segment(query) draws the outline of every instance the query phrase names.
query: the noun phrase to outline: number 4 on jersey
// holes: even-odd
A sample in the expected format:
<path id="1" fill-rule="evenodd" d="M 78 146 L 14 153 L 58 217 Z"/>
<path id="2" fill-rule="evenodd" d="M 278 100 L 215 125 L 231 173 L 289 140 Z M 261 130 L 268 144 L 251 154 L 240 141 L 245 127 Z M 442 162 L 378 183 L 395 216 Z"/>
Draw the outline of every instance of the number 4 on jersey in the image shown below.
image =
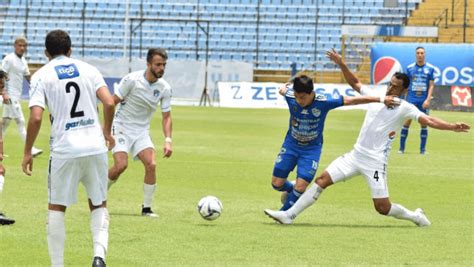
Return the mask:
<path id="1" fill-rule="evenodd" d="M 375 171 L 373 179 L 374 178 L 378 183 L 379 177 L 378 171 Z"/>

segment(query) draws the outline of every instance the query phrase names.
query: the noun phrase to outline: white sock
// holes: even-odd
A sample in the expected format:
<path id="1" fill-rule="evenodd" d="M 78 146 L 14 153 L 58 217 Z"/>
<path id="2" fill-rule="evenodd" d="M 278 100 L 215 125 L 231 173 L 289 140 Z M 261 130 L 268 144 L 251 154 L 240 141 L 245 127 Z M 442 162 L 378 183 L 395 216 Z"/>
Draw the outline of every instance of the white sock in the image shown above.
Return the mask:
<path id="1" fill-rule="evenodd" d="M 24 119 L 16 118 L 15 121 L 17 124 L 18 129 L 20 136 L 24 143 L 26 140 L 26 132 L 25 123 Z"/>
<path id="2" fill-rule="evenodd" d="M 286 211 L 289 216 L 293 218 L 294 218 L 304 210 L 310 206 L 316 201 L 323 190 L 320 186 L 315 183 L 313 183 L 313 185 L 308 188 L 301 196 L 298 200 L 291 208 Z"/>
<path id="3" fill-rule="evenodd" d="M 48 213 L 47 232 L 47 236 L 49 253 L 51 261 L 51 266 L 64 266 L 64 245 L 66 236 L 65 227 L 65 214 L 64 212 L 49 210 Z"/>
<path id="4" fill-rule="evenodd" d="M 0 175 L 0 195 L 2 193 L 4 184 L 4 176 L 2 175 Z"/>
<path id="5" fill-rule="evenodd" d="M 151 207 L 153 201 L 153 197 L 156 187 L 156 183 L 152 185 L 151 185 L 144 183 L 143 192 L 144 190 L 144 198 L 143 207 L 146 208 Z"/>
<path id="6" fill-rule="evenodd" d="M 105 260 L 105 256 L 107 251 L 108 245 L 108 236 L 109 220 L 109 216 L 108 212 L 106 208 L 97 208 L 91 212 L 91 221 L 90 226 L 93 238 L 93 243 L 94 257 L 100 257 Z"/>
<path id="7" fill-rule="evenodd" d="M 11 121 L 11 119 L 7 118 L 3 118 L 2 123 L 2 136 L 5 136 L 5 134 L 9 125 Z"/>
<path id="8" fill-rule="evenodd" d="M 391 208 L 387 216 L 391 216 L 398 219 L 409 220 L 413 222 L 417 222 L 415 221 L 417 218 L 417 214 L 413 211 L 411 211 L 399 204 L 392 203 Z"/>
<path id="9" fill-rule="evenodd" d="M 117 180 L 114 180 L 108 179 L 108 191 L 114 183 L 116 183 Z"/>

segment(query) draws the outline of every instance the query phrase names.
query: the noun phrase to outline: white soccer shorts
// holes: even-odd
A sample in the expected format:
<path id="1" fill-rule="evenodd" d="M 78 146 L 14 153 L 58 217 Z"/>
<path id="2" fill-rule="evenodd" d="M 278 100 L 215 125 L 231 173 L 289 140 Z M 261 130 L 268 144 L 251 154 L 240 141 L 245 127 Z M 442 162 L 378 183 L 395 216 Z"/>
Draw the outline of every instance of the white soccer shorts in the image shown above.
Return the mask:
<path id="1" fill-rule="evenodd" d="M 48 182 L 49 194 L 49 203 L 66 206 L 77 203 L 77 194 L 79 181 L 83 184 L 86 189 L 89 198 L 94 206 L 100 206 L 107 198 L 108 170 L 108 160 L 107 153 L 100 154 L 68 159 L 60 159 L 50 158 Z"/>
<path id="2" fill-rule="evenodd" d="M 348 180 L 356 175 L 361 174 L 365 179 L 371 191 L 372 198 L 388 198 L 389 196 L 387 182 L 387 174 L 386 165 L 381 163 L 375 163 L 370 159 L 359 154 L 354 150 L 341 156 L 335 160 L 328 166 L 326 170 L 331 177 L 333 183 L 336 183 Z"/>
<path id="3" fill-rule="evenodd" d="M 115 140 L 115 145 L 112 150 L 113 154 L 120 152 L 124 152 L 128 154 L 131 154 L 134 160 L 138 160 L 138 154 L 142 151 L 148 148 L 155 149 L 154 145 L 149 134 L 148 130 L 144 131 L 139 134 L 134 134 L 128 133 L 114 126 L 113 133 Z"/>
<path id="4" fill-rule="evenodd" d="M 24 115 L 22 110 L 20 101 L 15 100 L 13 101 L 12 99 L 11 104 L 3 104 L 3 118 L 10 118 L 12 119 L 19 118 L 24 120 Z"/>

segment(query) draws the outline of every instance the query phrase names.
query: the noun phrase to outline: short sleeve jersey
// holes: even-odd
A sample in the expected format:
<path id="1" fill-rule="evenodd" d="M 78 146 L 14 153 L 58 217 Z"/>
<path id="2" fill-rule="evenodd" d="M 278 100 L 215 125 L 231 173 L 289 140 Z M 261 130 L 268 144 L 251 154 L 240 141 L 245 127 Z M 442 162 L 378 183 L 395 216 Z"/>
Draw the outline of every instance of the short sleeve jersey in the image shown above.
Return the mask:
<path id="1" fill-rule="evenodd" d="M 107 151 L 101 125 L 99 121 L 97 106 L 98 101 L 96 93 L 99 88 L 107 86 L 100 72 L 94 67 L 84 62 L 64 56 L 60 56 L 55 58 L 45 65 L 34 74 L 31 81 L 30 100 L 29 107 L 38 106 L 44 109 L 47 106 L 51 115 L 51 135 L 50 142 L 51 156 L 58 158 L 74 158 L 103 153 Z"/>
<path id="2" fill-rule="evenodd" d="M 425 101 L 427 97 L 430 81 L 434 80 L 434 66 L 428 63 L 422 66 L 417 65 L 415 62 L 407 66 L 406 73 L 410 79 L 410 86 L 408 92 L 407 101 L 411 103 L 417 103 Z"/>
<path id="3" fill-rule="evenodd" d="M 115 95 L 121 99 L 121 101 L 115 115 L 114 123 L 114 127 L 118 127 L 130 133 L 139 133 L 148 130 L 150 126 L 150 122 L 153 115 L 159 104 L 162 112 L 169 112 L 171 109 L 171 98 L 172 94 L 170 85 L 162 78 L 151 85 L 145 78 L 145 71 L 141 71 L 133 72 L 124 77 L 116 88 Z"/>
<path id="4" fill-rule="evenodd" d="M 328 112 L 333 109 L 342 106 L 344 102 L 343 100 L 343 96 L 333 99 L 328 99 L 322 95 L 315 95 L 313 103 L 306 107 L 301 107 L 296 101 L 293 89 L 289 88 L 285 96 L 290 111 L 289 128 L 286 136 L 286 140 L 298 145 L 319 145 L 323 143 L 323 134 L 325 120 Z"/>
<path id="5" fill-rule="evenodd" d="M 401 104 L 394 108 L 389 108 L 381 103 L 372 103 L 368 104 L 367 112 L 354 149 L 358 152 L 372 159 L 377 162 L 387 164 L 392 142 L 406 120 L 407 119 L 417 120 L 423 113 L 420 111 L 413 105 L 404 100 L 401 100 Z M 367 95 L 376 96 L 385 95 L 385 90 L 374 90 L 364 87 L 361 91 L 361 95 Z"/>
<path id="6" fill-rule="evenodd" d="M 6 90 L 10 98 L 15 101 L 20 99 L 21 97 L 23 86 L 24 77 L 30 75 L 28 64 L 24 56 L 20 58 L 14 53 L 10 53 L 3 59 L 2 64 L 2 68 L 8 75 L 9 80 L 6 83 Z"/>

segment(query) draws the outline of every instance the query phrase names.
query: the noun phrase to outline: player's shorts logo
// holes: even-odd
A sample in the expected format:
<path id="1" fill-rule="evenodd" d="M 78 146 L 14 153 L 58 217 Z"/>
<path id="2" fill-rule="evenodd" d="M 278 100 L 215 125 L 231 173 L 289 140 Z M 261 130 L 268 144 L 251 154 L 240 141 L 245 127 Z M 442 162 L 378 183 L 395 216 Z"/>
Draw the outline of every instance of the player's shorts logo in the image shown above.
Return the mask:
<path id="1" fill-rule="evenodd" d="M 382 57 L 377 60 L 374 65 L 373 70 L 372 77 L 375 84 L 384 84 L 390 82 L 391 77 L 397 72 L 401 72 L 402 68 L 400 62 L 396 59 L 392 57 Z"/>
<path id="2" fill-rule="evenodd" d="M 124 143 L 125 145 L 125 139 L 123 138 L 119 138 L 118 140 L 119 144 L 123 145 Z"/>

